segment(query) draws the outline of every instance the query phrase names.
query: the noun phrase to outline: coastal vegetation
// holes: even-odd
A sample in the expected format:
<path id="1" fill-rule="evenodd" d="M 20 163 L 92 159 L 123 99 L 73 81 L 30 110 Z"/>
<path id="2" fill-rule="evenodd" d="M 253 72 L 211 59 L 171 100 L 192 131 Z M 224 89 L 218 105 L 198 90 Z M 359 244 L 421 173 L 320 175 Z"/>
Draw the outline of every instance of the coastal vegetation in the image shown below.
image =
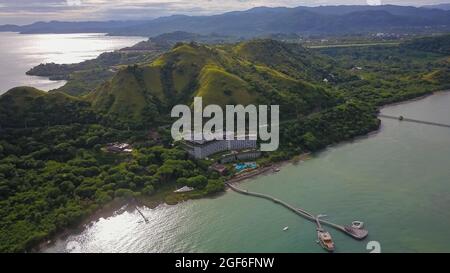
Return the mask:
<path id="1" fill-rule="evenodd" d="M 417 97 L 449 86 L 449 55 L 441 48 L 449 48 L 444 44 L 437 48 L 421 40 L 393 46 L 382 45 L 362 47 L 307 49 L 298 44 L 290 44 L 268 39 L 261 39 L 231 44 L 219 44 L 176 43 L 166 52 L 146 48 L 138 53 L 109 53 L 96 60 L 67 66 L 51 64 L 32 69 L 32 73 L 69 79 L 69 85 L 49 93 L 28 87 L 15 88 L 0 96 L 0 252 L 20 252 L 29 250 L 63 230 L 78 224 L 89 215 L 112 202 L 143 202 L 154 195 L 163 194 L 165 203 L 172 203 L 189 198 L 198 198 L 223 191 L 227 176 L 223 177 L 208 169 L 212 161 L 190 159 L 182 148 L 173 143 L 167 128 L 171 121 L 169 114 L 172 106 L 181 103 L 190 105 L 194 96 L 202 96 L 205 104 L 279 104 L 281 112 L 281 145 L 279 151 L 265 155 L 257 161 L 262 166 L 288 159 L 305 152 L 314 152 L 336 143 L 366 134 L 378 128 L 377 107 L 390 103 Z M 111 153 L 103 148 L 112 142 L 131 143 L 134 150 L 130 153 Z M 194 187 L 193 193 L 173 194 L 178 185 Z M 91 71 L 111 71 L 93 82 L 90 77 L 97 77 Z M 158 139 L 150 137 L 150 131 L 160 134 Z M 432 44 L 435 40 L 424 40 Z"/>

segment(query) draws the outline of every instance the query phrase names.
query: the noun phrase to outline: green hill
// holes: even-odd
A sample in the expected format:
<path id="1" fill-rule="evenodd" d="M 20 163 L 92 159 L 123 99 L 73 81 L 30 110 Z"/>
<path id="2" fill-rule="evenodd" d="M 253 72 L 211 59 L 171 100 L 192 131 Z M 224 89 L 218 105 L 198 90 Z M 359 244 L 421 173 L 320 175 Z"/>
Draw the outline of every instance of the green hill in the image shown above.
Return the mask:
<path id="1" fill-rule="evenodd" d="M 444 86 L 444 87 L 449 88 L 450 86 L 450 63 L 447 67 L 435 70 L 434 71 L 424 75 L 423 79 L 430 82 L 431 83 Z"/>
<path id="2" fill-rule="evenodd" d="M 446 89 L 450 87 L 450 58 L 448 57 L 450 54 L 450 35 L 441 35 L 439 36 L 427 37 L 416 39 L 403 43 L 402 46 L 404 48 L 416 51 L 421 51 L 431 55 L 439 54 L 438 57 L 441 58 L 432 69 L 428 68 L 429 71 L 422 76 L 422 79 L 429 83 L 439 86 L 443 89 Z"/>
<path id="3" fill-rule="evenodd" d="M 404 43 L 403 46 L 407 48 L 412 49 L 430 52 L 442 54 L 446 55 L 450 55 L 450 35 L 443 35 L 439 36 L 431 37 L 426 37 L 418 39 L 415 39 Z"/>
<path id="4" fill-rule="evenodd" d="M 257 40 L 235 45 L 210 46 L 195 44 L 179 44 L 150 64 L 129 66 L 116 74 L 112 79 L 89 94 L 86 98 L 92 102 L 94 109 L 104 114 L 113 116 L 123 121 L 135 123 L 158 120 L 161 115 L 169 113 L 172 106 L 181 103 L 190 105 L 196 95 L 203 97 L 204 104 L 217 104 L 223 106 L 227 104 L 280 104 L 285 115 L 303 115 L 333 104 L 333 100 L 323 88 L 307 82 L 319 79 L 321 83 L 323 77 L 331 73 L 323 64 L 314 60 L 324 61 L 326 58 L 315 53 L 310 52 L 299 45 L 286 46 L 280 42 L 269 40 Z"/>
<path id="5" fill-rule="evenodd" d="M 22 128 L 27 127 L 56 125 L 63 124 L 67 124 L 75 122 L 88 122 L 96 119 L 94 114 L 90 107 L 90 103 L 82 99 L 70 96 L 64 93 L 58 92 L 49 93 L 30 87 L 16 87 L 3 94 L 0 98 L 0 127 Z"/>
<path id="6" fill-rule="evenodd" d="M 294 44 L 283 43 L 275 40 L 263 39 L 265 40 L 255 40 L 248 42 L 242 43 L 235 47 L 233 52 L 249 61 L 275 69 L 294 78 L 312 81 L 321 81 L 325 78 L 330 77 L 329 75 L 333 68 L 334 61 L 319 54 L 313 53 L 301 46 Z"/>
<path id="7" fill-rule="evenodd" d="M 73 97 L 57 91 L 47 93 L 31 88 L 15 88 L 0 98 L 3 102 L 2 115 L 11 116 L 2 126 L 32 126 L 42 124 L 62 124 L 74 121 L 79 122 L 96 119 L 109 120 L 122 127 L 146 128 L 159 124 L 164 124 L 170 121 L 170 112 L 173 106 L 179 104 L 191 105 L 194 97 L 201 96 L 205 105 L 216 104 L 223 107 L 229 104 L 253 104 L 280 105 L 282 119 L 301 117 L 332 107 L 343 101 L 332 91 L 333 84 L 345 80 L 348 74 L 331 58 L 296 44 L 290 44 L 268 39 L 262 39 L 233 44 L 209 45 L 190 43 L 178 43 L 172 49 L 150 62 L 123 66 L 109 79 L 82 97 Z M 58 111 L 65 113 L 57 116 Z M 84 115 L 76 113 L 80 110 Z"/>

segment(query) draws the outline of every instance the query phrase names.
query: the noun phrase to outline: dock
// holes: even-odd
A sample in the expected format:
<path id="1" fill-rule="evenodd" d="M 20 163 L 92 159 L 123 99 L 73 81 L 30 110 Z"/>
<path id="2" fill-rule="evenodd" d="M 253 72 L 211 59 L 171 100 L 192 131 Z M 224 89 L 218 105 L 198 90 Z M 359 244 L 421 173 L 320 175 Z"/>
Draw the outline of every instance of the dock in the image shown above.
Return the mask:
<path id="1" fill-rule="evenodd" d="M 345 234 L 357 240 L 361 240 L 365 239 L 368 235 L 368 231 L 364 229 L 360 229 L 354 228 L 350 226 L 344 226 L 336 224 L 326 220 L 318 219 L 312 214 L 301 208 L 297 208 L 281 200 L 266 194 L 257 193 L 241 189 L 235 186 L 230 183 L 225 183 L 229 188 L 238 193 L 245 195 L 252 196 L 268 200 L 280 205 L 290 210 L 300 216 L 310 221 L 315 223 L 317 222 L 326 225 L 344 233 Z"/>
<path id="2" fill-rule="evenodd" d="M 149 222 L 148 218 L 144 215 L 138 207 L 138 205 L 141 203 L 135 198 L 133 198 L 134 204 L 136 211 L 140 214 L 143 219 L 144 219 L 145 223 L 149 223 Z"/>
<path id="3" fill-rule="evenodd" d="M 140 211 L 138 207 L 137 206 L 135 207 L 138 212 L 143 218 L 145 222 L 145 223 L 149 223 L 148 217 L 147 219 L 144 214 Z"/>
<path id="4" fill-rule="evenodd" d="M 446 124 L 428 121 L 419 120 L 415 119 L 408 118 L 401 116 L 397 116 L 399 117 L 388 115 L 381 114 L 377 117 L 383 118 L 396 120 L 404 122 L 409 122 L 421 124 L 429 125 L 447 128 L 450 128 L 450 124 Z"/>

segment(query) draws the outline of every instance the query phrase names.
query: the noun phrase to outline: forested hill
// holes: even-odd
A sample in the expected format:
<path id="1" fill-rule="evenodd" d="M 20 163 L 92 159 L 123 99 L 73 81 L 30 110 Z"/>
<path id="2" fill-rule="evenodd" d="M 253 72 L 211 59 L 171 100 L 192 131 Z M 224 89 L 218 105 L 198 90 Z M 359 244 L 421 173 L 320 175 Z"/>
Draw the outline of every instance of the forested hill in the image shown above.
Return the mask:
<path id="1" fill-rule="evenodd" d="M 404 43 L 404 46 L 408 48 L 437 53 L 450 55 L 450 35 L 442 35 L 444 36 L 431 37 L 427 37 L 419 39 L 417 39 Z"/>
<path id="2" fill-rule="evenodd" d="M 61 92 L 57 92 L 49 93 L 29 87 L 18 87 L 10 90 L 0 97 L 0 128 L 19 128 L 36 127 L 77 123 L 97 123 L 99 120 L 88 102 L 80 98 L 73 97 Z"/>
<path id="3" fill-rule="evenodd" d="M 450 11 L 446 10 L 387 5 L 381 6 L 329 6 L 285 8 L 271 8 L 263 7 L 242 11 L 230 12 L 218 15 L 206 16 L 193 16 L 177 15 L 145 21 L 130 21 L 122 22 L 118 21 L 102 22 L 40 22 L 23 26 L 0 26 L 0 31 L 18 31 L 22 33 L 62 33 L 85 32 L 104 32 L 114 35 L 128 35 L 153 36 L 169 32 L 182 31 L 204 34 L 218 33 L 222 35 L 228 35 L 240 37 L 253 37 L 276 33 L 317 34 L 343 34 L 377 32 L 422 32 L 445 31 L 450 29 Z"/>

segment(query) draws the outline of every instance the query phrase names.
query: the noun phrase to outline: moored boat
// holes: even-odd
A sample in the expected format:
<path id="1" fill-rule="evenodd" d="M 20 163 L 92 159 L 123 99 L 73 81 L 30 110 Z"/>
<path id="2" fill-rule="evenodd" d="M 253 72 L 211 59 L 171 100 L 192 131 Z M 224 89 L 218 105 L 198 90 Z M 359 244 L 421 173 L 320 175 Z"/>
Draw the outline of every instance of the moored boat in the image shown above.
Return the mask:
<path id="1" fill-rule="evenodd" d="M 318 230 L 317 228 L 318 240 L 319 242 L 322 247 L 329 252 L 333 252 L 335 249 L 334 243 L 330 234 L 330 233 L 320 228 Z"/>

